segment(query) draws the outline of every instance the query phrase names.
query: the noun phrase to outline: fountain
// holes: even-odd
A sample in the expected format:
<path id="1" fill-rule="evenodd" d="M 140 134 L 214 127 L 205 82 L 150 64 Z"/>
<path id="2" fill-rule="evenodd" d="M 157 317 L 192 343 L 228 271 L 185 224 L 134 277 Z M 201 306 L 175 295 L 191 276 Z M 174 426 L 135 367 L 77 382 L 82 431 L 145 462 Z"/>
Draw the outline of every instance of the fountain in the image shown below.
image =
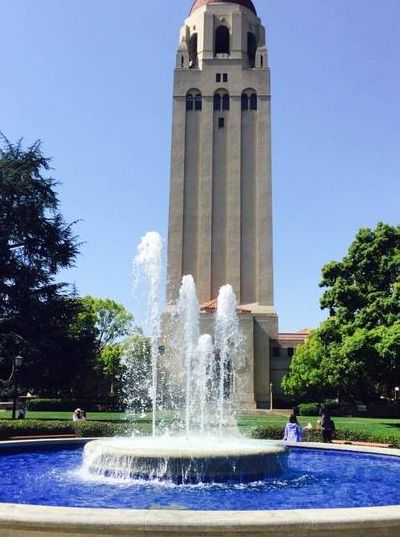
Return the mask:
<path id="1" fill-rule="evenodd" d="M 161 239 L 158 234 L 150 232 L 140 242 L 134 266 L 144 277 L 142 284 L 148 291 L 149 302 L 151 371 L 149 390 L 152 402 L 152 437 L 140 438 L 96 440 L 85 445 L 85 466 L 91 473 L 118 478 L 171 480 L 177 483 L 218 482 L 231 481 L 253 481 L 280 474 L 286 466 L 286 448 L 282 443 L 257 441 L 241 438 L 235 432 L 235 401 L 236 371 L 243 361 L 243 348 L 237 313 L 237 301 L 231 286 L 227 284 L 220 289 L 215 319 L 214 342 L 211 334 L 200 334 L 200 309 L 193 277 L 189 275 L 183 277 L 175 312 L 171 321 L 174 326 L 172 337 L 167 346 L 173 351 L 166 365 L 167 377 L 176 389 L 168 389 L 168 393 L 177 393 L 177 400 L 169 401 L 170 409 L 179 410 L 185 435 L 181 436 L 161 435 L 156 426 L 157 401 L 163 400 L 163 394 L 158 391 L 159 363 L 159 347 L 161 328 L 159 296 L 161 257 Z M 163 409 L 167 408 L 163 401 Z"/>
<path id="2" fill-rule="evenodd" d="M 380 448 L 311 444 L 291 445 L 289 453 L 281 442 L 253 441 L 242 438 L 235 430 L 236 394 L 240 391 L 236 374 L 244 365 L 243 342 L 238 323 L 235 295 L 228 284 L 220 289 L 214 327 L 208 334 L 201 334 L 200 312 L 193 279 L 189 275 L 183 279 L 178 301 L 165 331 L 174 335 L 165 342 L 166 354 L 160 353 L 161 316 L 159 296 L 161 241 L 157 234 L 151 233 L 142 239 L 134 267 L 146 276 L 149 307 L 150 361 L 137 372 L 126 356 L 125 367 L 127 408 L 136 407 L 141 399 L 143 407 L 152 409 L 152 435 L 148 437 L 117 438 L 91 441 L 87 439 L 47 440 L 0 442 L 0 535 L 23 535 L 27 537 L 78 537 L 100 535 L 104 537 L 158 535 L 197 537 L 206 533 L 223 537 L 285 536 L 308 537 L 398 537 L 400 533 L 400 489 L 395 485 L 400 479 L 400 450 L 385 450 Z M 176 428 L 160 428 L 155 415 L 160 412 L 173 414 Z"/>

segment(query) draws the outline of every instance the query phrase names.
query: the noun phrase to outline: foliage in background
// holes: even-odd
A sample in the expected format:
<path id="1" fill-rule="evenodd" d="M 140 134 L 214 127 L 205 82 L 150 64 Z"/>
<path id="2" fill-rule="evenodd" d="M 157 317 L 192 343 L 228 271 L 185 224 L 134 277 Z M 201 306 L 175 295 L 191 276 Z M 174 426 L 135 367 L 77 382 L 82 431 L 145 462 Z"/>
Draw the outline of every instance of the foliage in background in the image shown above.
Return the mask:
<path id="1" fill-rule="evenodd" d="M 150 342 L 148 338 L 138 333 L 127 339 L 125 343 L 122 347 L 122 356 L 120 364 L 121 402 L 121 407 L 125 410 L 132 412 L 146 412 L 150 410 L 151 406 L 151 392 L 152 380 L 150 350 Z"/>
<path id="2" fill-rule="evenodd" d="M 323 267 L 321 286 L 325 288 L 320 307 L 329 311 L 329 318 L 316 330 L 312 332 L 306 344 L 298 348 L 292 361 L 290 370 L 282 385 L 287 395 L 304 400 L 320 400 L 325 397 L 333 397 L 346 400 L 373 400 L 381 397 L 392 398 L 394 387 L 400 385 L 400 227 L 381 223 L 374 229 L 360 229 L 343 260 L 329 263 Z"/>
<path id="3" fill-rule="evenodd" d="M 59 210 L 59 201 L 55 190 L 57 182 L 47 175 L 50 169 L 49 160 L 42 154 L 40 141 L 24 149 L 20 140 L 15 145 L 3 137 L 0 146 L 0 354 L 3 359 L 0 375 L 3 379 L 8 374 L 15 355 L 22 354 L 24 361 L 19 376 L 19 382 L 29 388 L 33 386 L 36 390 L 55 389 L 69 389 L 86 375 L 91 357 L 92 343 L 85 333 L 73 334 L 70 329 L 72 321 L 80 307 L 66 285 L 55 280 L 59 271 L 73 266 L 78 250 L 78 242 L 72 231 L 73 224 L 66 223 Z"/>
<path id="4" fill-rule="evenodd" d="M 94 338 L 94 351 L 97 361 L 97 369 L 103 373 L 108 379 L 110 384 L 110 393 L 114 394 L 116 381 L 119 374 L 120 362 L 122 355 L 122 345 L 125 338 L 131 335 L 134 329 L 133 323 L 134 317 L 122 304 L 110 299 L 105 299 L 88 296 L 79 299 L 81 306 L 81 311 L 77 316 L 74 325 L 74 332 L 79 333 L 87 331 L 92 333 Z"/>
<path id="5" fill-rule="evenodd" d="M 344 441 L 365 442 L 372 442 L 389 444 L 396 448 L 400 448 L 400 437 L 398 434 L 387 432 L 372 432 L 359 429 L 344 428 L 342 429 L 338 429 L 335 434 L 335 439 Z M 250 434 L 252 438 L 261 439 L 282 439 L 284 432 L 284 426 L 272 425 L 263 425 L 253 429 Z M 314 429 L 306 433 L 305 441 L 317 442 L 321 442 L 321 432 Z"/>

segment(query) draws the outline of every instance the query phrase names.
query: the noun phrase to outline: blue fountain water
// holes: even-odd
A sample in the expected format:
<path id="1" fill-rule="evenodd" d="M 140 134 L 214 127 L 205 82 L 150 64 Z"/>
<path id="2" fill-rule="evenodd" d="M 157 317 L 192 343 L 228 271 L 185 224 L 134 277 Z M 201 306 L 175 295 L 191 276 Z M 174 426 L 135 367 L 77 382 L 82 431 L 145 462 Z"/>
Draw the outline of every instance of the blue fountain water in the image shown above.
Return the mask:
<path id="1" fill-rule="evenodd" d="M 400 482 L 400 459 L 395 457 L 295 448 L 290 453 L 288 470 L 278 478 L 270 478 L 263 481 L 244 485 L 228 483 L 180 486 L 169 483 L 126 481 L 115 481 L 82 475 L 82 448 L 60 448 L 48 450 L 22 450 L 5 452 L 0 458 L 0 502 L 26 504 L 77 507 L 151 509 L 234 510 L 258 510 L 363 507 L 390 505 L 400 505 L 400 488 L 393 485 Z"/>

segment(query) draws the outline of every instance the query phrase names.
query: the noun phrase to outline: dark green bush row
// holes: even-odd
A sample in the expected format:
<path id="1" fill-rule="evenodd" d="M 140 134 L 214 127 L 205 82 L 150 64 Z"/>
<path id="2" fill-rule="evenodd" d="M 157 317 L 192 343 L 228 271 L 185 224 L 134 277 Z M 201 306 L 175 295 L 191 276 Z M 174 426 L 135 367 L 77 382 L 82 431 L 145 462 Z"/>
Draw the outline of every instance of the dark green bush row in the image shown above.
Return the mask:
<path id="1" fill-rule="evenodd" d="M 320 403 L 302 403 L 297 406 L 298 411 L 301 416 L 317 416 L 319 415 L 320 407 Z"/>
<path id="2" fill-rule="evenodd" d="M 385 443 L 392 445 L 393 447 L 400 448 L 400 436 L 392 433 L 374 433 L 353 429 L 344 428 L 336 431 L 335 438 L 339 440 Z M 284 431 L 284 427 L 276 425 L 265 425 L 254 428 L 251 432 L 251 437 L 259 439 L 283 439 Z M 316 442 L 321 441 L 321 435 L 320 431 L 314 429 L 307 432 L 305 439 L 307 441 Z"/>
<path id="3" fill-rule="evenodd" d="M 78 437 L 100 437 L 123 436 L 130 435 L 134 432 L 138 434 L 149 432 L 149 424 L 132 423 L 134 424 L 124 423 L 116 423 L 96 421 L 78 422 L 30 420 L 0 420 L 0 439 L 5 440 L 15 436 L 43 435 L 74 434 Z"/>
<path id="4" fill-rule="evenodd" d="M 110 400 L 76 399 L 57 399 L 51 398 L 47 399 L 37 398 L 33 398 L 27 401 L 27 409 L 31 411 L 69 411 L 73 412 L 75 408 L 82 408 L 88 411 L 94 411 L 99 410 L 99 407 L 103 407 L 111 410 L 113 407 L 113 400 L 109 399 Z"/>
<path id="5" fill-rule="evenodd" d="M 354 409 L 349 405 L 344 403 L 340 403 L 336 401 L 327 401 L 323 403 L 315 402 L 305 403 L 301 403 L 297 406 L 300 416 L 318 416 L 320 413 L 321 406 L 330 411 L 331 415 L 336 416 L 346 416 L 354 414 L 355 407 Z"/>

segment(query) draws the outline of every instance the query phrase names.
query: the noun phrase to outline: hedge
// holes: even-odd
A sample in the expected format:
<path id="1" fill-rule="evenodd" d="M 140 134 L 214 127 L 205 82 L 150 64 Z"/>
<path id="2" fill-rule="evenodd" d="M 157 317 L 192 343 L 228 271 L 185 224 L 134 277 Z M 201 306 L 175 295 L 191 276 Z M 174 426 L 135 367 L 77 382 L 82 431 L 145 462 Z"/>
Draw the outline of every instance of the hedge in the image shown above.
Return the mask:
<path id="1" fill-rule="evenodd" d="M 345 428 L 341 429 L 338 429 L 335 434 L 335 440 L 372 442 L 389 444 L 396 448 L 400 448 L 400 436 L 392 433 L 375 433 L 354 429 Z M 250 435 L 252 438 L 261 439 L 283 439 L 284 433 L 284 426 L 274 425 L 262 425 L 251 430 Z M 306 433 L 305 441 L 316 442 L 321 441 L 321 432 L 315 429 L 312 429 Z"/>
<path id="2" fill-rule="evenodd" d="M 124 423 L 117 423 L 98 421 L 76 422 L 32 420 L 0 420 L 0 440 L 6 440 L 15 436 L 22 436 L 74 434 L 78 437 L 101 437 L 124 436 L 129 436 L 133 433 L 142 434 L 149 432 L 149 425 L 137 423 L 132 424 Z"/>
<path id="3" fill-rule="evenodd" d="M 113 400 L 73 399 L 66 399 L 44 398 L 33 398 L 27 400 L 27 409 L 31 411 L 69 411 L 73 412 L 75 408 L 82 408 L 88 411 L 94 411 L 98 410 L 98 405 L 112 409 L 113 407 Z"/>
<path id="4" fill-rule="evenodd" d="M 321 407 L 322 407 L 330 411 L 331 415 L 336 416 L 345 416 L 352 415 L 355 409 L 348 404 L 330 400 L 322 403 L 317 402 L 301 403 L 297 406 L 300 416 L 319 416 Z"/>

